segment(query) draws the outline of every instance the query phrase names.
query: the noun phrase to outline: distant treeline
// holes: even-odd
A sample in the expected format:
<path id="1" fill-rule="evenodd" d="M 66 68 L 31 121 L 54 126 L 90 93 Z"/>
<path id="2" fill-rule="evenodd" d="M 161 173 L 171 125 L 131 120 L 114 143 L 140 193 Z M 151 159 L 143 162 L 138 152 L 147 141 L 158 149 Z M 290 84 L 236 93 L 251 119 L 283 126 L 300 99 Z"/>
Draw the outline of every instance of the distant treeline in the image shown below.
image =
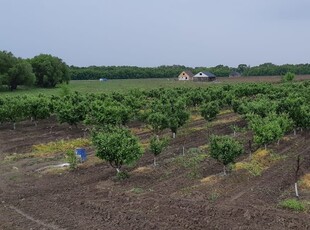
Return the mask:
<path id="1" fill-rule="evenodd" d="M 194 68 L 178 65 L 169 66 L 149 67 L 121 66 L 100 66 L 80 67 L 72 66 L 70 67 L 71 79 L 74 80 L 95 80 L 100 78 L 115 79 L 128 79 L 151 78 L 174 78 L 178 76 L 182 71 L 187 70 L 191 70 L 195 74 L 201 71 L 208 71 L 214 74 L 219 77 L 227 77 L 233 72 L 237 72 L 244 76 L 270 76 L 283 75 L 288 72 L 290 72 L 298 75 L 305 74 L 310 74 L 310 64 L 299 64 L 295 65 L 289 64 L 281 65 L 277 65 L 270 63 L 265 63 L 258 66 L 251 67 L 245 64 L 241 64 L 236 67 L 232 67 L 221 65 L 209 68 L 205 67 L 198 67 Z"/>

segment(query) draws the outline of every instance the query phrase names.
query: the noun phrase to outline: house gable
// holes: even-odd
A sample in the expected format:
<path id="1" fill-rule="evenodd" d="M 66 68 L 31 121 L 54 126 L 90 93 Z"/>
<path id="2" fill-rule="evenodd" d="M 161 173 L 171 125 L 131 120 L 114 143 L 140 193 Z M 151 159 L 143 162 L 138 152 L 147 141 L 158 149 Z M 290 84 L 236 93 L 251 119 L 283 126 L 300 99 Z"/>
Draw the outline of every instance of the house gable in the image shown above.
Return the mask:
<path id="1" fill-rule="evenodd" d="M 211 78 L 215 77 L 215 75 L 209 72 L 201 72 L 197 73 L 194 77 L 204 77 Z"/>
<path id="2" fill-rule="evenodd" d="M 194 76 L 192 72 L 187 70 L 188 71 L 183 71 L 178 77 L 179 80 L 193 80 L 193 76 Z"/>
<path id="3" fill-rule="evenodd" d="M 209 72 L 200 72 L 196 74 L 193 78 L 194 81 L 211 81 L 215 80 L 216 76 L 213 74 Z"/>

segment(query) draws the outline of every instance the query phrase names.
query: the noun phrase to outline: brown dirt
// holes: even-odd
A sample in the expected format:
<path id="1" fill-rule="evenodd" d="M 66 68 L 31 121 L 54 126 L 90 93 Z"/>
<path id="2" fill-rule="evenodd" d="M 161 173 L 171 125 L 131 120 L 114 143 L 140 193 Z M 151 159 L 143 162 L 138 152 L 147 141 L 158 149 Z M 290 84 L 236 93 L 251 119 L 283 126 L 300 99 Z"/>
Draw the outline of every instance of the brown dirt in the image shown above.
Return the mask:
<path id="1" fill-rule="evenodd" d="M 176 163 L 176 158 L 180 157 L 183 145 L 187 149 L 206 145 L 209 134 L 231 134 L 230 124 L 237 124 L 243 128 L 246 124 L 235 114 L 220 115 L 211 127 L 206 128 L 207 123 L 202 120 L 192 122 L 182 129 L 158 160 L 159 166 L 155 168 L 152 165 L 152 156 L 147 152 L 135 166 L 126 168 L 130 175 L 129 180 L 121 181 L 115 180 L 115 172 L 106 162 L 79 168 L 77 170 L 51 174 L 39 174 L 36 169 L 60 161 L 51 159 L 45 160 L 34 158 L 10 162 L 4 161 L 4 157 L 13 153 L 28 153 L 33 145 L 63 139 L 82 137 L 84 133 L 81 128 L 70 128 L 66 125 L 58 125 L 53 118 L 43 121 L 35 128 L 31 122 L 23 122 L 17 126 L 17 130 L 13 131 L 10 125 L 0 126 L 0 206 L 0 229 L 178 229 L 310 229 L 309 212 L 297 213 L 279 208 L 277 204 L 283 196 L 293 196 L 293 167 L 297 152 L 304 157 L 304 174 L 310 166 L 309 154 L 310 152 L 309 135 L 306 131 L 295 136 L 289 135 L 289 140 L 270 146 L 276 153 L 288 156 L 268 169 L 260 176 L 254 177 L 244 172 L 234 171 L 224 178 L 221 174 L 222 166 L 210 158 L 205 159 L 199 167 L 199 177 L 191 177 L 189 173 L 190 169 Z M 237 138 L 245 140 L 251 137 L 250 133 L 240 133 Z M 143 140 L 151 134 L 143 130 L 138 136 Z M 202 183 L 201 178 L 213 177 L 211 182 Z M 88 153 L 91 157 L 95 153 L 90 147 Z M 247 153 L 250 150 L 245 145 Z M 244 159 L 245 155 L 238 160 Z"/>

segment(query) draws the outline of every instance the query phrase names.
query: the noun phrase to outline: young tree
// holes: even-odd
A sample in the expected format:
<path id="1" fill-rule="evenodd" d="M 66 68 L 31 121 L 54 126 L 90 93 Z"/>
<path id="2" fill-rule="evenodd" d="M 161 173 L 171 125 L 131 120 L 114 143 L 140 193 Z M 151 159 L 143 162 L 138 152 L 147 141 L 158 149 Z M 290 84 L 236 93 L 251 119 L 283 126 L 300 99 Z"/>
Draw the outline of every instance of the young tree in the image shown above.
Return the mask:
<path id="1" fill-rule="evenodd" d="M 170 129 L 173 135 L 173 138 L 175 138 L 176 134 L 178 129 L 184 125 L 189 118 L 189 114 L 186 110 L 186 106 L 185 101 L 181 100 L 177 100 L 179 101 L 172 102 L 171 100 L 170 104 L 171 105 L 167 107 L 166 111 L 168 122 L 168 126 Z"/>
<path id="2" fill-rule="evenodd" d="M 87 102 L 84 97 L 76 92 L 74 94 L 70 95 L 64 97 L 63 100 L 59 100 L 57 105 L 55 106 L 55 110 L 57 118 L 60 123 L 65 123 L 65 122 L 71 125 L 77 126 L 77 124 L 85 119 L 86 113 L 88 109 L 88 105 Z"/>
<path id="3" fill-rule="evenodd" d="M 50 114 L 49 101 L 46 97 L 42 96 L 35 97 L 31 97 L 28 99 L 27 99 L 25 103 L 30 117 L 31 117 L 31 120 L 34 121 L 35 126 L 37 126 L 37 121 L 40 119 L 44 119 L 49 117 L 51 113 Z"/>
<path id="4" fill-rule="evenodd" d="M 130 108 L 127 107 L 120 103 L 121 102 L 107 100 L 107 101 L 96 100 L 90 104 L 90 108 L 88 113 L 86 117 L 85 123 L 97 126 L 104 126 L 108 125 L 123 126 L 127 124 L 131 117 L 131 112 Z"/>
<path id="5" fill-rule="evenodd" d="M 224 175 L 226 175 L 226 167 L 229 163 L 233 163 L 236 157 L 237 157 L 243 153 L 243 147 L 240 143 L 229 136 L 220 136 L 212 135 L 210 141 L 210 156 L 215 159 L 222 163 L 224 165 L 223 169 L 224 171 Z"/>
<path id="6" fill-rule="evenodd" d="M 279 102 L 278 109 L 278 113 L 287 113 L 292 120 L 293 120 L 294 130 L 294 134 L 296 134 L 296 128 L 299 128 L 305 125 L 302 124 L 306 124 L 308 119 L 307 114 L 307 103 L 303 97 L 299 95 L 292 94 L 287 97 L 283 99 Z"/>
<path id="7" fill-rule="evenodd" d="M 219 106 L 217 102 L 215 101 L 213 101 L 206 104 L 202 105 L 200 111 L 201 111 L 201 115 L 203 116 L 205 120 L 210 121 L 216 118 L 216 117 L 219 112 Z"/>
<path id="8" fill-rule="evenodd" d="M 166 115 L 162 113 L 158 112 L 154 112 L 149 115 L 147 119 L 148 124 L 152 127 L 153 132 L 157 135 L 158 135 L 160 131 L 165 130 L 163 129 L 168 128 L 168 119 Z"/>
<path id="9" fill-rule="evenodd" d="M 168 139 L 166 138 L 160 139 L 158 136 L 154 135 L 153 135 L 150 140 L 150 150 L 153 155 L 154 155 L 154 159 L 153 163 L 155 167 L 157 165 L 156 158 L 167 146 L 168 144 Z"/>
<path id="10" fill-rule="evenodd" d="M 7 98 L 1 107 L 1 115 L 5 118 L 0 120 L 7 121 L 13 123 L 13 128 L 15 131 L 16 127 L 16 122 L 20 121 L 24 119 L 25 119 L 27 112 L 26 104 L 25 104 L 23 99 L 19 97 L 16 97 L 12 98 Z"/>
<path id="11" fill-rule="evenodd" d="M 260 145 L 264 145 L 266 150 L 268 144 L 272 143 L 274 141 L 278 140 L 288 131 L 289 131 L 292 126 L 292 122 L 291 119 L 289 119 L 287 115 L 272 113 L 267 115 L 267 116 L 263 118 L 257 115 L 251 114 L 247 115 L 247 117 L 249 121 L 249 125 L 252 130 L 253 130 L 254 134 L 254 142 Z"/>
<path id="12" fill-rule="evenodd" d="M 143 153 L 141 148 L 139 144 L 138 138 L 133 135 L 129 130 L 122 128 L 111 128 L 111 129 L 99 132 L 93 133 L 92 141 L 96 149 L 96 156 L 100 158 L 109 162 L 112 167 L 116 169 L 117 173 L 121 173 L 121 169 L 122 165 L 132 163 L 136 161 L 141 157 Z"/>

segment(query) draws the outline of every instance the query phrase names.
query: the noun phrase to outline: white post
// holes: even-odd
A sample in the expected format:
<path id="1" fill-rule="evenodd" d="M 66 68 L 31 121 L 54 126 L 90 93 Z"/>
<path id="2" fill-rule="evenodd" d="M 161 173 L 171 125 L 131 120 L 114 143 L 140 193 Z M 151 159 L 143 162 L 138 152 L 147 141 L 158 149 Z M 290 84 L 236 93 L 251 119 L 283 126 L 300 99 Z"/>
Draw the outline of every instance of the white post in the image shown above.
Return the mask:
<path id="1" fill-rule="evenodd" d="M 183 145 L 182 152 L 183 157 L 185 154 L 185 147 Z"/>
<path id="2" fill-rule="evenodd" d="M 173 132 L 173 138 L 177 137 L 176 136 L 176 133 Z"/>
<path id="3" fill-rule="evenodd" d="M 298 188 L 298 184 L 296 182 L 295 185 L 295 193 L 297 198 L 299 198 Z"/>

